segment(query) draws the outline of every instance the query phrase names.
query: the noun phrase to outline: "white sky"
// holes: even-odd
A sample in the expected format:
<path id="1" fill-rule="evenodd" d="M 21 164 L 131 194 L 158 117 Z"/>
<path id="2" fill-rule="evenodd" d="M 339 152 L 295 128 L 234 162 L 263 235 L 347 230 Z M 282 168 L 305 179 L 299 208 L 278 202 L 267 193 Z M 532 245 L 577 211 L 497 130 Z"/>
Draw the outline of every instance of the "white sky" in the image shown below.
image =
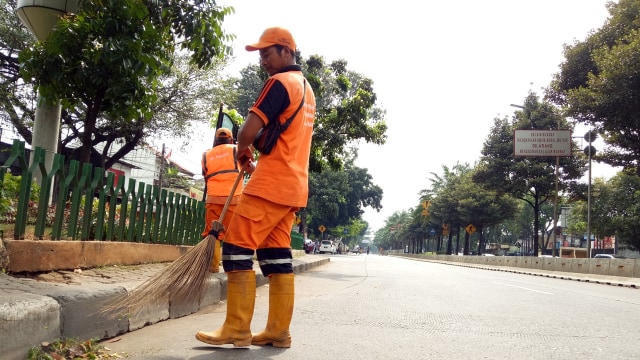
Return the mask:
<path id="1" fill-rule="evenodd" d="M 604 0 L 540 0 L 536 1 L 492 0 L 429 1 L 399 0 L 393 2 L 333 0 L 311 3 L 292 0 L 225 0 L 218 3 L 233 6 L 236 11 L 223 24 L 224 30 L 237 36 L 234 46 L 235 61 L 229 71 L 238 77 L 240 69 L 257 61 L 257 54 L 246 52 L 243 45 L 257 41 L 264 28 L 281 25 L 291 31 L 304 58 L 317 53 L 328 61 L 346 59 L 349 68 L 373 80 L 379 105 L 387 110 L 388 140 L 384 146 L 362 145 L 357 165 L 367 169 L 384 192 L 382 211 L 366 210 L 364 218 L 374 230 L 383 226 L 385 220 L 395 212 L 417 206 L 419 190 L 430 188 L 431 173 L 441 174 L 443 165 L 451 167 L 458 162 L 473 165 L 479 159 L 481 149 L 495 118 L 513 114 L 516 109 L 509 104 L 521 104 L 530 89 L 542 96 L 542 88 L 547 86 L 563 60 L 562 45 L 586 38 L 589 31 L 601 28 L 608 16 Z M 592 177 L 611 176 L 614 172 L 605 166 L 594 165 Z M 196 170 L 200 153 L 210 146 L 211 138 L 207 138 L 201 149 L 193 143 Z M 586 130 L 578 130 L 574 136 L 582 136 Z"/>

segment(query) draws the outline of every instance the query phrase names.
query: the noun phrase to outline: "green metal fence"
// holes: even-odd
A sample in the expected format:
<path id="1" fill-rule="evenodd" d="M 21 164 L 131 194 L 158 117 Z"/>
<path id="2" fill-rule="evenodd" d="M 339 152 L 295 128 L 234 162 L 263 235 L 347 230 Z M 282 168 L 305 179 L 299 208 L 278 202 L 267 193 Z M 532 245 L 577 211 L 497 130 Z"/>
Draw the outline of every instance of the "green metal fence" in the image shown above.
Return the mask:
<path id="1" fill-rule="evenodd" d="M 45 151 L 39 147 L 34 148 L 31 164 L 25 150 L 25 143 L 14 139 L 9 157 L 0 168 L 0 187 L 5 174 L 12 165 L 18 165 L 21 169 L 21 182 L 15 217 L 14 240 L 24 239 L 27 225 L 31 193 L 38 188 L 33 186 L 34 172 L 38 171 L 41 178 L 34 232 L 35 239 L 68 240 L 93 240 L 139 242 L 161 244 L 193 245 L 201 240 L 200 234 L 203 228 L 205 209 L 201 201 L 141 182 L 136 184 L 135 179 L 127 179 L 120 177 L 116 183 L 112 172 L 106 172 L 101 168 L 95 168 L 90 164 L 80 164 L 75 160 L 70 160 L 68 168 L 64 166 L 64 156 L 54 153 L 53 166 L 49 172 L 45 167 Z M 55 203 L 49 206 L 49 193 L 56 190 Z M 45 234 L 46 228 L 50 228 L 50 233 Z"/>

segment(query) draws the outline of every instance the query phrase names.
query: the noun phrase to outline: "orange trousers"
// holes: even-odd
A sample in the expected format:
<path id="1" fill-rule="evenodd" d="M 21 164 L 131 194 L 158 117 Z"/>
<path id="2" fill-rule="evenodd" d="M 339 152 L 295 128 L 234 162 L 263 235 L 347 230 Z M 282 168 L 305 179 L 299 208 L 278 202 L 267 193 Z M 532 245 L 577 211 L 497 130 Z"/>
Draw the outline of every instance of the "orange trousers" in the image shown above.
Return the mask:
<path id="1" fill-rule="evenodd" d="M 219 220 L 223 209 L 225 204 L 205 203 L 205 227 L 202 233 L 203 238 L 207 236 L 212 227 L 212 223 Z M 218 239 L 223 240 L 225 234 L 228 230 L 232 219 L 234 214 L 236 205 L 232 205 L 230 204 L 228 208 L 224 218 L 222 221 L 225 230 L 220 233 Z"/>
<path id="2" fill-rule="evenodd" d="M 291 248 L 291 239 L 290 234 L 295 218 L 295 213 L 300 208 L 275 203 L 262 198 L 246 194 L 242 194 L 235 209 L 233 217 L 229 226 L 232 230 L 225 235 L 224 242 L 247 249 L 272 248 Z"/>

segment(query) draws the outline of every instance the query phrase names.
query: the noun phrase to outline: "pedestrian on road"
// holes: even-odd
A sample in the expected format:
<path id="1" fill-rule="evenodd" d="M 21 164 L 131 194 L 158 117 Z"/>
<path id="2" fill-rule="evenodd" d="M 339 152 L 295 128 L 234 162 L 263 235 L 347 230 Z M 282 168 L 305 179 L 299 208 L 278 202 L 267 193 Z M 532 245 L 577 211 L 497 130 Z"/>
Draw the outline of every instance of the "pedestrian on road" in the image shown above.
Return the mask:
<path id="1" fill-rule="evenodd" d="M 233 136 L 231 131 L 226 128 L 221 128 L 216 131 L 213 147 L 202 154 L 201 167 L 205 182 L 205 227 L 202 233 L 203 238 L 207 236 L 212 227 L 212 223 L 220 218 L 222 211 L 235 182 L 239 172 L 239 167 L 236 158 L 236 146 L 233 142 Z M 229 225 L 242 190 L 242 186 L 238 186 L 235 191 L 222 223 L 225 229 L 219 233 L 218 239 L 215 243 L 213 258 L 210 269 L 211 273 L 218 273 L 221 259 L 221 243 L 224 238 L 225 231 L 229 229 Z"/>
<path id="2" fill-rule="evenodd" d="M 198 340 L 212 345 L 232 344 L 237 347 L 253 345 L 271 345 L 275 347 L 287 348 L 291 346 L 291 338 L 289 330 L 294 304 L 294 280 L 290 234 L 296 212 L 307 204 L 309 159 L 316 106 L 314 93 L 295 61 L 296 44 L 290 32 L 284 28 L 274 27 L 265 30 L 257 43 L 245 47 L 247 51 L 259 51 L 261 65 L 269 75 L 256 101 L 251 108 L 237 135 L 237 159 L 241 167 L 251 174 L 237 205 L 222 247 L 222 263 L 228 278 L 226 320 L 220 328 L 211 332 L 200 331 L 195 335 Z M 254 251 L 263 275 L 269 278 L 269 313 L 265 329 L 260 333 L 252 334 L 250 328 L 254 310 L 256 287 L 256 279 L 253 266 Z M 251 148 L 252 143 L 260 153 L 254 172 L 251 167 L 254 157 Z"/>

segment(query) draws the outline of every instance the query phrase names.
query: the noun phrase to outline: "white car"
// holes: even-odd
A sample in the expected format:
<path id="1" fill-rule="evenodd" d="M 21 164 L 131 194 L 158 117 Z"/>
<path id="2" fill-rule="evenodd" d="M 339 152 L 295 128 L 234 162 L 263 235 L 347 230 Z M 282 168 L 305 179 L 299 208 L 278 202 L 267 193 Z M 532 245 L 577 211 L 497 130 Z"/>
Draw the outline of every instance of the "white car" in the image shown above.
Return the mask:
<path id="1" fill-rule="evenodd" d="M 613 259 L 622 258 L 613 254 L 597 254 L 593 257 L 596 258 L 604 258 Z"/>
<path id="2" fill-rule="evenodd" d="M 328 253 L 335 254 L 337 250 L 335 245 L 332 241 L 328 240 L 322 240 L 318 251 L 322 254 L 323 253 Z"/>

